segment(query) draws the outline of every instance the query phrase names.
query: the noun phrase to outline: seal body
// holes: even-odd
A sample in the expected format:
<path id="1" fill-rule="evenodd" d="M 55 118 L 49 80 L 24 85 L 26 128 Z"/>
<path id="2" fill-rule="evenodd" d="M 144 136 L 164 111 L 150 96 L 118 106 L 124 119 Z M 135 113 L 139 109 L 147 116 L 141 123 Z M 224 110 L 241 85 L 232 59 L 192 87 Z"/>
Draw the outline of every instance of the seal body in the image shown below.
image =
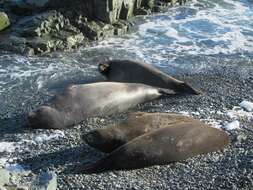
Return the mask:
<path id="1" fill-rule="evenodd" d="M 224 131 L 210 127 L 204 124 L 200 125 L 199 121 L 189 123 L 179 123 L 169 127 L 161 128 L 149 133 L 143 135 L 136 138 L 115 150 L 107 156 L 99 161 L 83 169 L 82 172 L 88 173 L 101 172 L 108 170 L 133 169 L 141 168 L 156 165 L 162 165 L 183 160 L 201 154 L 223 149 L 229 142 L 228 135 Z"/>
<path id="2" fill-rule="evenodd" d="M 109 81 L 121 82 L 134 83 L 141 83 L 162 88 L 171 89 L 178 93 L 185 94 L 201 94 L 201 92 L 195 89 L 185 82 L 176 79 L 161 71 L 154 67 L 149 64 L 144 63 L 130 60 L 112 60 L 99 64 L 99 69 L 100 73 L 104 75 Z"/>
<path id="3" fill-rule="evenodd" d="M 97 83 L 88 84 L 80 85 L 74 85 L 66 89 L 63 94 L 56 95 L 48 105 L 42 106 L 35 112 L 29 113 L 27 118 L 28 122 L 28 126 L 35 128 L 63 128 L 79 123 L 85 119 L 89 117 L 109 115 L 126 111 L 130 108 L 135 107 L 137 104 L 142 103 L 156 99 L 167 93 L 160 89 L 149 86 L 142 84 L 128 83 L 106 82 L 101 82 Z"/>
<path id="4" fill-rule="evenodd" d="M 86 134 L 82 137 L 85 142 L 89 145 L 103 152 L 107 152 L 107 153 L 111 152 L 122 145 L 141 135 L 154 131 L 160 128 L 171 126 L 176 126 L 180 123 L 189 123 L 194 122 L 196 123 L 200 121 L 190 117 L 185 116 L 181 114 L 173 113 L 151 113 L 137 112 L 135 113 L 130 113 L 128 118 L 120 123 L 114 124 L 104 128 L 94 130 Z"/>

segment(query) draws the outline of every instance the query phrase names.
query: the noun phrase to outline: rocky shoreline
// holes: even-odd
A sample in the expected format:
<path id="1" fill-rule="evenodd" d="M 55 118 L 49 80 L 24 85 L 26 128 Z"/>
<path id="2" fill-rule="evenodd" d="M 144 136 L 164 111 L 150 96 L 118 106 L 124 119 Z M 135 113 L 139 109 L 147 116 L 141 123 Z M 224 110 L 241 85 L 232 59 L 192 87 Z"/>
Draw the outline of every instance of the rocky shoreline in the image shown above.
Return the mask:
<path id="1" fill-rule="evenodd" d="M 210 69 L 192 74 L 179 74 L 175 77 L 188 82 L 205 93 L 201 96 L 183 96 L 164 99 L 141 105 L 132 111 L 163 112 L 179 112 L 197 118 L 214 127 L 220 128 L 228 133 L 231 139 L 231 144 L 222 152 L 217 152 L 199 156 L 179 162 L 168 165 L 125 171 L 111 171 L 99 174 L 88 175 L 84 174 L 74 174 L 72 168 L 78 166 L 83 167 L 105 156 L 81 141 L 81 135 L 97 128 L 101 128 L 124 118 L 127 114 L 122 114 L 109 117 L 89 119 L 71 129 L 61 130 L 28 130 L 23 128 L 25 114 L 32 109 L 36 108 L 48 98 L 44 92 L 38 91 L 32 95 L 27 93 L 29 100 L 21 101 L 19 94 L 26 93 L 22 85 L 19 90 L 12 89 L 12 93 L 3 92 L 2 105 L 0 117 L 1 124 L 0 131 L 0 190 L 27 189 L 144 189 L 239 189 L 249 190 L 253 189 L 253 151 L 252 147 L 253 141 L 253 111 L 247 110 L 240 105 L 243 100 L 253 102 L 253 69 L 251 61 L 234 63 L 220 61 L 217 66 L 208 65 L 208 57 L 204 57 L 205 63 Z M 110 2 L 117 2 L 110 0 L 76 0 L 72 1 L 66 0 L 14 0 L 18 4 L 13 4 L 11 0 L 1 0 L 0 5 L 0 11 L 7 14 L 0 14 L 0 30 L 5 29 L 0 32 L 0 51 L 10 51 L 18 53 L 31 55 L 48 53 L 59 50 L 64 51 L 81 46 L 85 46 L 95 41 L 112 36 L 125 34 L 131 27 L 131 17 L 135 15 L 142 15 L 149 14 L 153 11 L 158 11 L 173 4 L 186 2 L 173 0 L 150 1 L 153 8 L 143 6 L 126 19 L 121 18 L 115 22 L 111 22 L 98 18 L 92 18 L 82 12 L 84 2 L 106 2 L 111 6 Z M 55 3 L 63 5 L 55 8 Z M 5 59 L 2 63 L 10 64 Z M 131 2 L 125 0 L 121 0 L 118 2 Z M 9 68 L 16 67 L 12 63 Z M 94 79 L 99 76 L 94 76 L 89 76 Z M 20 86 L 18 79 L 15 83 Z M 23 55 L 15 59 L 22 59 Z M 15 65 L 22 65 L 21 61 Z M 199 62 L 198 58 L 193 60 Z M 15 58 L 11 57 L 10 61 Z M 35 62 L 31 61 L 31 65 Z"/>
<path id="2" fill-rule="evenodd" d="M 92 42 L 114 36 L 119 36 L 127 33 L 131 26 L 129 19 L 137 15 L 147 15 L 154 11 L 157 12 L 174 5 L 186 3 L 186 0 L 85 0 L 87 1 L 77 0 L 71 1 L 65 0 L 61 1 L 57 0 L 29 0 L 9 1 L 5 0 L 0 2 L 0 49 L 28 55 L 47 53 L 59 50 L 68 50 L 73 49 L 79 46 L 87 46 Z"/>

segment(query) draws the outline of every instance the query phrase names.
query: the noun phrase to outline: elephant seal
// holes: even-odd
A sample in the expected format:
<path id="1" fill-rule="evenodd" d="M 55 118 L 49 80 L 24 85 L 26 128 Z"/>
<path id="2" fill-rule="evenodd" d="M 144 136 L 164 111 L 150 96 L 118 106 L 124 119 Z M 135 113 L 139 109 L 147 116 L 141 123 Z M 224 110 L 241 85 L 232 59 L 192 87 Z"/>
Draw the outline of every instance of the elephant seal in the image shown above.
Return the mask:
<path id="1" fill-rule="evenodd" d="M 56 95 L 48 105 L 41 106 L 36 112 L 29 112 L 27 119 L 28 127 L 35 128 L 51 128 L 55 129 L 60 128 L 65 128 L 79 123 L 85 119 L 89 117 L 101 116 L 110 115 L 117 113 L 124 112 L 130 108 L 134 107 L 138 104 L 153 100 L 158 98 L 164 95 L 169 95 L 173 94 L 168 91 L 149 86 L 143 84 L 129 83 L 105 82 L 99 82 L 90 84 L 76 85 L 71 86 L 62 93 L 64 94 Z"/>
<path id="2" fill-rule="evenodd" d="M 161 71 L 154 67 L 149 64 L 144 63 L 130 60 L 110 60 L 99 64 L 99 72 L 103 75 L 110 81 L 120 82 L 135 83 L 140 83 L 161 88 L 171 89 L 178 93 L 183 94 L 194 94 L 198 95 L 202 93 L 195 89 L 185 82 L 176 79 Z"/>
<path id="3" fill-rule="evenodd" d="M 178 161 L 184 160 L 190 157 L 223 149 L 229 142 L 229 137 L 224 131 L 204 125 L 194 121 L 190 123 L 181 123 L 158 129 L 154 131 L 143 135 L 136 138 L 115 150 L 107 156 L 96 162 L 82 169 L 79 169 L 78 173 L 96 173 L 103 172 L 107 170 L 135 169 L 157 165 L 163 165 Z"/>
<path id="4" fill-rule="evenodd" d="M 175 126 L 180 123 L 199 122 L 196 119 L 179 114 L 175 113 L 151 113 L 138 112 L 134 113 L 130 113 L 127 119 L 119 123 L 108 126 L 109 127 L 94 130 L 82 136 L 82 138 L 88 145 L 97 149 L 103 152 L 109 153 L 126 143 L 137 137 L 142 135 L 156 130 L 160 128 L 171 126 Z"/>

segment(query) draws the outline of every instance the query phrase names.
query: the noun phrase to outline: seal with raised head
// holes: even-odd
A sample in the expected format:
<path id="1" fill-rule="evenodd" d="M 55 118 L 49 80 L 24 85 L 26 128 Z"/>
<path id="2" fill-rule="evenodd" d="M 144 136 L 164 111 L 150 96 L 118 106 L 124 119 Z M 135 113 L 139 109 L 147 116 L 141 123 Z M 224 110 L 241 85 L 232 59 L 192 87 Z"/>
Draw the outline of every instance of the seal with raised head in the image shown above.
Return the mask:
<path id="1" fill-rule="evenodd" d="M 158 129 L 154 131 L 143 135 L 136 138 L 115 150 L 105 157 L 94 163 L 75 172 L 90 173 L 94 173 L 103 172 L 107 170 L 135 169 L 157 165 L 163 165 L 178 161 L 184 160 L 190 157 L 223 149 L 229 142 L 229 136 L 223 131 L 198 122 L 197 123 L 193 121 L 194 122 L 182 123 L 177 124 L 167 127 Z"/>
<path id="2" fill-rule="evenodd" d="M 201 122 L 191 117 L 185 116 L 181 114 L 175 113 L 154 113 L 136 112 L 134 113 L 130 113 L 127 119 L 119 123 L 113 124 L 107 127 L 94 130 L 82 136 L 83 140 L 90 146 L 107 153 L 111 152 L 117 148 L 139 136 L 156 130 L 160 128 L 171 126 L 176 126 L 180 123 Z"/>
<path id="3" fill-rule="evenodd" d="M 76 85 L 71 86 L 65 90 L 62 94 L 55 96 L 49 104 L 42 106 L 35 112 L 29 113 L 27 119 L 29 127 L 36 128 L 65 128 L 79 123 L 85 119 L 90 117 L 110 115 L 117 113 L 123 112 L 129 109 L 134 107 L 139 104 L 159 98 L 164 95 L 169 95 L 174 94 L 171 92 L 142 84 L 130 83 L 104 82 L 99 82 L 90 84 Z"/>
<path id="4" fill-rule="evenodd" d="M 171 89 L 178 93 L 183 94 L 194 94 L 198 95 L 202 93 L 191 86 L 185 82 L 174 78 L 154 67 L 152 65 L 141 62 L 130 60 L 110 60 L 99 64 L 99 68 L 100 73 L 104 75 L 109 81 L 121 82 L 134 83 L 140 83 L 161 88 Z"/>

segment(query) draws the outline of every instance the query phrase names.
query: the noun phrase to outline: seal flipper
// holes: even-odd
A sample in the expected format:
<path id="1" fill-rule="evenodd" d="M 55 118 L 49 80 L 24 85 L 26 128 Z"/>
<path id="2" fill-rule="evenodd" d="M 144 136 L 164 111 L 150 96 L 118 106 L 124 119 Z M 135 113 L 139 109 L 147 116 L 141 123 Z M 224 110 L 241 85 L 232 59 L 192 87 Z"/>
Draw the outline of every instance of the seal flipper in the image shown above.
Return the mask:
<path id="1" fill-rule="evenodd" d="M 101 173 L 109 170 L 112 168 L 106 167 L 107 164 L 107 166 L 109 165 L 108 161 L 110 161 L 107 157 L 107 155 L 104 159 L 103 157 L 102 159 L 88 165 L 84 167 L 80 167 L 76 168 L 74 172 L 77 174 L 84 174 Z"/>
<path id="2" fill-rule="evenodd" d="M 163 98 L 174 97 L 174 96 L 179 94 L 179 93 L 169 89 L 159 88 L 158 89 L 159 94 L 161 94 L 160 98 Z"/>
<path id="3" fill-rule="evenodd" d="M 176 86 L 175 87 L 176 90 L 174 91 L 179 92 L 183 93 L 182 92 L 186 94 L 202 95 L 204 93 L 200 91 L 198 90 L 197 90 L 187 83 L 186 82 L 182 82 L 184 83 L 179 84 Z"/>

